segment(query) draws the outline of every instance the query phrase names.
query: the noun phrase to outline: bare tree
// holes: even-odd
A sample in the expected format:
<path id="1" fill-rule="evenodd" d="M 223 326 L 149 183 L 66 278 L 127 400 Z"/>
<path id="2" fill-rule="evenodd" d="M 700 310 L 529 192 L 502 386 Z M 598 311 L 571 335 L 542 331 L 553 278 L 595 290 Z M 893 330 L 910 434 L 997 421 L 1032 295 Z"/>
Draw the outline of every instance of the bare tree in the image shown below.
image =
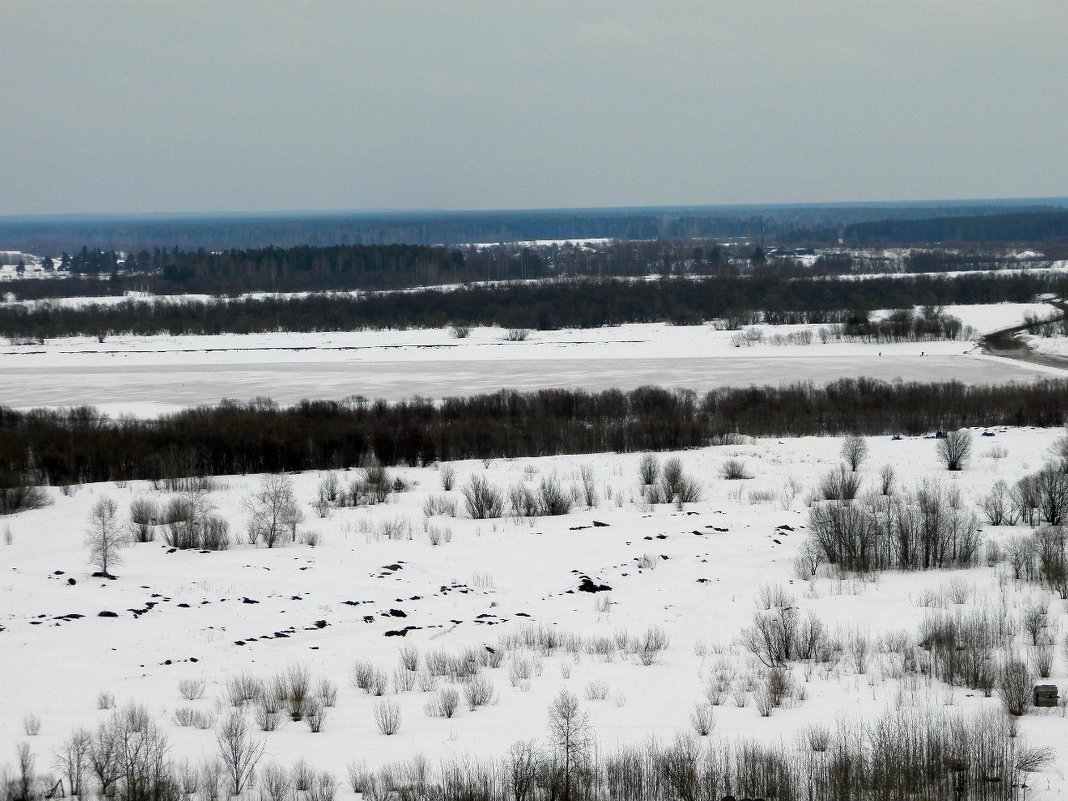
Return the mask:
<path id="1" fill-rule="evenodd" d="M 93 736 L 88 756 L 90 769 L 99 786 L 100 796 L 105 797 L 112 797 L 114 793 L 113 787 L 121 777 L 121 768 L 119 763 L 117 743 L 112 735 L 112 731 L 107 723 L 102 723 Z"/>
<path id="2" fill-rule="evenodd" d="M 852 471 L 856 472 L 867 458 L 869 449 L 866 440 L 860 436 L 848 436 L 843 442 L 841 450 L 841 455 L 843 459 Z"/>
<path id="3" fill-rule="evenodd" d="M 263 751 L 264 743 L 253 738 L 242 710 L 236 709 L 225 719 L 217 733 L 217 744 L 232 795 L 239 795 L 253 773 Z"/>
<path id="4" fill-rule="evenodd" d="M 1052 526 L 1058 526 L 1063 525 L 1068 517 L 1068 474 L 1062 472 L 1053 465 L 1049 465 L 1037 474 L 1035 485 L 1037 492 L 1038 508 L 1042 518 Z"/>
<path id="5" fill-rule="evenodd" d="M 742 630 L 739 638 L 742 645 L 761 661 L 767 667 L 774 668 L 785 664 L 796 657 L 796 650 L 799 619 L 796 607 L 786 606 L 773 608 L 766 612 L 755 612 L 752 625 Z"/>
<path id="6" fill-rule="evenodd" d="M 131 705 L 113 713 L 108 725 L 107 736 L 113 740 L 119 777 L 120 794 L 125 801 L 141 801 L 145 799 L 160 799 L 168 796 L 173 785 L 168 757 L 169 745 L 166 735 L 151 719 L 143 707 Z"/>
<path id="7" fill-rule="evenodd" d="M 33 797 L 33 789 L 35 781 L 34 765 L 35 759 L 28 742 L 22 741 L 16 747 L 17 777 L 15 781 L 13 801 L 30 801 Z"/>
<path id="8" fill-rule="evenodd" d="M 81 728 L 74 731 L 54 752 L 53 767 L 63 776 L 67 779 L 70 795 L 82 796 L 82 781 L 90 766 L 89 758 L 92 745 L 92 735 L 88 730 Z"/>
<path id="9" fill-rule="evenodd" d="M 536 745 L 532 740 L 513 742 L 505 758 L 506 780 L 511 801 L 528 801 L 534 797 L 538 774 L 541 763 L 541 756 Z"/>
<path id="10" fill-rule="evenodd" d="M 560 801 L 569 801 L 577 796 L 577 786 L 590 761 L 592 745 L 592 735 L 588 714 L 581 709 L 577 697 L 566 689 L 561 691 L 550 706 L 548 726 L 554 753 L 554 771 L 560 783 Z"/>
<path id="11" fill-rule="evenodd" d="M 103 497 L 94 504 L 88 517 L 88 526 L 86 532 L 86 545 L 89 549 L 89 563 L 98 567 L 100 575 L 111 578 L 109 568 L 121 564 L 121 550 L 128 545 L 129 540 L 118 518 L 118 506 L 112 498 Z"/>
<path id="12" fill-rule="evenodd" d="M 268 548 L 272 548 L 280 542 L 283 533 L 288 529 L 293 533 L 298 522 L 303 518 L 294 495 L 292 480 L 284 473 L 264 475 L 258 489 L 245 498 L 243 504 L 248 517 L 248 529 L 250 543 L 262 540 Z"/>
<path id="13" fill-rule="evenodd" d="M 972 434 L 964 428 L 953 432 L 949 432 L 943 437 L 937 440 L 937 453 L 940 460 L 949 471 L 961 471 L 970 458 L 972 447 Z"/>

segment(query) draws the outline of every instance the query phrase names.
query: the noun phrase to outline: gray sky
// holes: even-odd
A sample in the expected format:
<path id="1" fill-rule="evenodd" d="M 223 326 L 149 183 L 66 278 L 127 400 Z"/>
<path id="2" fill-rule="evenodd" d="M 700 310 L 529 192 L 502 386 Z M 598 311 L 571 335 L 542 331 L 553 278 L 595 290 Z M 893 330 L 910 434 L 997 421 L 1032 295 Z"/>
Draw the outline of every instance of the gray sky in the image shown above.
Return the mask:
<path id="1" fill-rule="evenodd" d="M 0 0 L 0 214 L 426 208 L 465 209 L 1052 196 L 1068 194 L 1068 1 L 1014 2 L 605 2 L 147 2 L 86 2 L 82 0 Z"/>

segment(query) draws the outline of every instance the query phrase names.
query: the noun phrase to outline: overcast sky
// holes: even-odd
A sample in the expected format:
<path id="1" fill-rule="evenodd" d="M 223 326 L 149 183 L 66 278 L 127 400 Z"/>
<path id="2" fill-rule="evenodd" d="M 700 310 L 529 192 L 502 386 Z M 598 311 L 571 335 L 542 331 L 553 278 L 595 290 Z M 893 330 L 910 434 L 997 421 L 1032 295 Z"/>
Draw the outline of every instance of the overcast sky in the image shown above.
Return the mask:
<path id="1" fill-rule="evenodd" d="M 0 213 L 238 211 L 415 208 L 470 209 L 1054 196 L 1068 194 L 1068 1 L 1022 2 L 647 2 L 235 2 L 85 2 L 81 0 L 0 0 Z"/>

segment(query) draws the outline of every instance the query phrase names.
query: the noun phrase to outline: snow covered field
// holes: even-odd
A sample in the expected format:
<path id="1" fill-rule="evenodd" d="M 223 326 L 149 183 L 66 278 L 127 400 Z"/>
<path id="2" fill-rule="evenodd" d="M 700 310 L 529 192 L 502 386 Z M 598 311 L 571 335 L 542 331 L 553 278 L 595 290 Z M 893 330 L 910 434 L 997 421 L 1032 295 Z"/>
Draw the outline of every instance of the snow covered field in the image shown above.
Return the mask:
<path id="1" fill-rule="evenodd" d="M 408 487 L 379 506 L 329 509 L 321 519 L 312 506 L 322 474 L 296 475 L 294 492 L 304 513 L 298 541 L 319 534 L 317 547 L 287 541 L 275 549 L 245 545 L 243 500 L 258 484 L 259 476 L 225 477 L 205 496 L 230 526 L 234 547 L 220 552 L 174 551 L 158 539 L 127 548 L 116 581 L 91 578 L 82 542 L 88 510 L 103 496 L 115 499 L 123 515 L 137 496 L 162 502 L 176 493 L 156 491 L 146 482 L 86 485 L 67 495 L 48 488 L 54 505 L 0 520 L 7 542 L 0 545 L 0 686 L 4 687 L 0 725 L 0 755 L 26 739 L 44 771 L 54 748 L 77 726 L 94 727 L 111 713 L 98 709 L 98 693 L 112 693 L 117 704 L 142 703 L 171 740 L 171 758 L 199 761 L 216 751 L 214 732 L 176 724 L 181 709 L 196 710 L 210 722 L 228 714 L 227 680 L 243 671 L 265 680 L 295 664 L 337 685 L 337 698 L 318 734 L 302 722 L 285 722 L 265 734 L 265 761 L 291 766 L 299 757 L 338 776 L 340 798 L 353 797 L 343 781 L 348 763 L 363 760 L 372 768 L 412 757 L 497 756 L 518 738 L 546 739 L 546 708 L 563 687 L 577 694 L 603 749 L 691 730 L 690 716 L 714 674 L 731 673 L 734 687 L 715 705 L 713 739 L 752 738 L 793 748 L 802 727 L 877 716 L 885 709 L 924 708 L 963 713 L 1000 709 L 1000 700 L 919 674 L 903 676 L 886 644 L 895 632 L 914 639 L 924 617 L 988 607 L 1014 617 L 1040 597 L 1048 602 L 1048 624 L 1060 643 L 1068 626 L 1065 603 L 1036 583 L 1013 580 L 1008 564 L 851 578 L 825 570 L 806 582 L 794 564 L 807 537 L 808 497 L 821 476 L 839 464 L 840 438 L 751 441 L 678 454 L 703 496 L 683 509 L 643 501 L 638 478 L 639 454 L 601 455 L 456 463 L 456 489 L 444 492 L 440 466 L 392 470 Z M 960 493 L 959 507 L 971 510 L 998 478 L 1010 482 L 1040 468 L 1059 431 L 1027 429 L 975 437 L 974 458 L 963 472 L 948 474 L 937 461 L 934 440 L 873 438 L 861 474 L 864 490 L 877 490 L 882 465 L 893 465 L 901 491 L 931 478 Z M 844 651 L 826 662 L 795 662 L 788 671 L 798 692 L 764 718 L 754 698 L 762 668 L 737 639 L 759 606 L 760 587 L 781 587 L 802 614 L 815 613 L 835 638 L 871 643 L 865 666 Z M 423 675 L 429 653 L 497 650 L 502 663 L 479 671 L 493 686 L 493 703 L 445 719 L 426 715 L 431 690 L 395 690 L 401 647 L 417 649 Z M 504 490 L 554 477 L 566 488 L 580 486 L 587 466 L 598 501 L 557 517 L 468 519 L 459 490 L 475 474 Z M 1031 799 L 1068 796 L 1068 725 L 1060 708 L 1033 711 L 1021 719 L 1020 733 L 1029 743 L 1056 747 L 1056 763 L 1029 778 Z M 377 699 L 349 683 L 350 670 L 357 659 L 369 662 L 389 675 L 386 697 L 400 708 L 400 731 L 383 737 L 373 719 Z M 663 630 L 669 644 L 646 666 L 629 647 L 592 653 L 594 642 L 623 642 L 653 628 Z M 516 638 L 533 626 L 582 636 L 584 644 L 549 649 L 523 648 Z M 1004 545 L 1030 528 L 983 525 L 983 538 Z M 717 471 L 730 458 L 742 460 L 754 478 L 726 482 Z M 183 678 L 204 680 L 203 698 L 183 701 L 177 685 Z M 1059 646 L 1051 681 L 1068 692 L 1068 666 Z M 457 516 L 425 513 L 432 497 L 457 503 Z M 40 734 L 25 736 L 25 717 L 39 718 Z M 1034 653 L 1021 631 L 1012 646 L 1022 654 Z M 611 587 L 601 593 L 579 591 L 589 583 Z M 338 473 L 346 486 L 358 471 Z"/>
<path id="2" fill-rule="evenodd" d="M 972 341 L 896 343 L 820 342 L 819 326 L 750 326 L 763 342 L 713 327 L 648 324 L 589 329 L 531 332 L 525 341 L 508 341 L 500 328 L 473 328 L 469 337 L 455 340 L 446 329 L 169 337 L 113 336 L 102 343 L 90 338 L 53 339 L 42 345 L 0 345 L 0 404 L 21 408 L 91 404 L 110 412 L 149 415 L 227 398 L 249 399 L 266 395 L 285 405 L 307 398 L 343 398 L 354 395 L 387 399 L 465 395 L 505 388 L 580 387 L 592 390 L 653 384 L 706 390 L 722 386 L 831 380 L 862 375 L 888 380 L 959 380 L 966 383 L 1017 381 L 1065 375 L 1065 371 L 983 356 Z M 955 307 L 946 310 L 981 333 L 1021 322 L 1027 313 L 1049 313 L 1045 303 Z M 774 338 L 808 331 L 812 344 L 774 344 Z"/>

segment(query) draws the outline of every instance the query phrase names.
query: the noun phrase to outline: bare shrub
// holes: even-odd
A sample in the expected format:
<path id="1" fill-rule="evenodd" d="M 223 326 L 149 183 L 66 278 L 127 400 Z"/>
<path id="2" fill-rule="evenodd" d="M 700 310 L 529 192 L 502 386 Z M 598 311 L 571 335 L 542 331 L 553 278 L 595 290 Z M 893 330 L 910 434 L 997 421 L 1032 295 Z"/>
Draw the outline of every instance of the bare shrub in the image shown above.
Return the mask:
<path id="1" fill-rule="evenodd" d="M 1033 679 L 1026 663 L 1016 658 L 1007 658 L 998 672 L 997 688 L 1005 710 L 1009 715 L 1017 717 L 1024 715 L 1030 708 L 1032 704 Z"/>
<path id="2" fill-rule="evenodd" d="M 572 500 L 569 493 L 565 492 L 558 479 L 554 477 L 542 477 L 538 491 L 538 509 L 540 514 L 546 516 L 556 516 L 568 514 L 572 507 Z"/>
<path id="3" fill-rule="evenodd" d="M 1034 673 L 1039 677 L 1045 679 L 1049 678 L 1053 669 L 1055 658 L 1055 650 L 1052 643 L 1042 643 L 1034 647 L 1030 655 L 1029 662 Z"/>
<path id="4" fill-rule="evenodd" d="M 659 460 L 653 454 L 646 454 L 641 457 L 638 464 L 639 482 L 644 487 L 651 487 L 659 482 L 660 470 Z"/>
<path id="5" fill-rule="evenodd" d="M 314 778 L 314 774 L 313 770 L 307 761 L 303 758 L 297 760 L 294 764 L 291 773 L 294 789 L 298 792 L 307 792 L 313 783 Z"/>
<path id="6" fill-rule="evenodd" d="M 41 728 L 41 722 L 39 716 L 31 713 L 24 716 L 23 721 L 23 727 L 24 733 L 28 736 L 35 736 L 39 735 Z"/>
<path id="7" fill-rule="evenodd" d="M 506 341 L 519 342 L 524 341 L 528 338 L 530 333 L 529 329 L 523 328 L 510 328 L 505 333 L 504 338 Z"/>
<path id="8" fill-rule="evenodd" d="M 893 492 L 896 480 L 896 473 L 892 465 L 886 464 L 880 469 L 880 493 L 884 496 L 890 496 Z"/>
<path id="9" fill-rule="evenodd" d="M 227 697 L 231 707 L 240 707 L 257 699 L 261 691 L 261 681 L 246 670 L 227 678 Z"/>
<path id="10" fill-rule="evenodd" d="M 672 457 L 665 462 L 660 472 L 660 497 L 666 502 L 674 502 L 680 505 L 699 501 L 702 495 L 700 485 L 685 473 L 681 461 L 678 457 Z"/>
<path id="11" fill-rule="evenodd" d="M 182 727 L 193 727 L 201 730 L 211 728 L 214 724 L 215 720 L 213 716 L 208 712 L 188 707 L 180 707 L 175 709 L 173 716 L 176 725 Z"/>
<path id="12" fill-rule="evenodd" d="M 184 700 L 190 701 L 197 700 L 203 697 L 206 685 L 204 678 L 185 678 L 178 681 L 178 689 L 181 696 Z"/>
<path id="13" fill-rule="evenodd" d="M 387 699 L 383 699 L 375 704 L 374 711 L 374 719 L 377 727 L 381 734 L 389 736 L 396 734 L 400 727 L 401 720 L 400 709 L 396 703 Z"/>
<path id="14" fill-rule="evenodd" d="M 451 465 L 447 464 L 442 464 L 439 470 L 439 478 L 443 490 L 447 492 L 452 490 L 455 486 L 456 474 L 455 468 Z"/>
<path id="15" fill-rule="evenodd" d="M 254 712 L 254 720 L 261 731 L 270 732 L 277 730 L 281 715 L 281 702 L 274 692 L 266 692 L 258 699 Z"/>
<path id="16" fill-rule="evenodd" d="M 771 695 L 766 686 L 759 686 L 753 693 L 754 704 L 758 711 L 761 717 L 769 717 L 774 707 Z"/>
<path id="17" fill-rule="evenodd" d="M 962 470 L 969 460 L 972 452 L 972 435 L 967 429 L 961 429 L 957 431 L 947 433 L 936 441 L 936 452 L 939 459 L 946 468 L 951 471 L 957 471 Z"/>
<path id="18" fill-rule="evenodd" d="M 459 706 L 460 696 L 458 691 L 452 687 L 444 687 L 437 692 L 425 705 L 424 710 L 428 716 L 435 717 L 452 718 Z"/>
<path id="19" fill-rule="evenodd" d="M 476 675 L 464 684 L 464 696 L 468 706 L 471 711 L 494 702 L 496 695 L 493 684 L 488 679 L 481 675 Z"/>
<path id="20" fill-rule="evenodd" d="M 269 763 L 260 772 L 257 783 L 259 791 L 260 801 L 290 801 L 293 796 L 293 786 L 289 771 L 274 763 Z"/>
<path id="21" fill-rule="evenodd" d="M 346 766 L 346 774 L 350 788 L 354 794 L 362 794 L 364 798 L 375 799 L 379 797 L 376 792 L 375 779 L 373 772 L 367 768 L 366 763 L 353 761 Z"/>
<path id="22" fill-rule="evenodd" d="M 748 491 L 747 496 L 748 502 L 753 505 L 768 504 L 774 501 L 776 497 L 775 491 L 770 489 L 755 489 Z"/>
<path id="23" fill-rule="evenodd" d="M 141 543 L 150 542 L 154 539 L 154 527 L 160 519 L 160 511 L 158 506 L 152 499 L 142 496 L 134 499 L 131 503 L 129 513 L 129 519 L 133 533 L 134 540 Z"/>
<path id="24" fill-rule="evenodd" d="M 393 677 L 393 686 L 396 693 L 410 692 L 415 687 L 417 674 L 404 668 L 403 666 L 398 666 L 394 672 Z"/>
<path id="25" fill-rule="evenodd" d="M 795 607 L 790 606 L 783 608 L 775 608 L 769 611 L 754 613 L 752 624 L 741 632 L 739 639 L 742 645 L 759 659 L 766 667 L 773 668 L 780 666 L 795 658 L 798 627 L 798 613 Z"/>
<path id="26" fill-rule="evenodd" d="M 831 740 L 831 733 L 828 727 L 817 725 L 803 727 L 800 731 L 800 736 L 803 742 L 812 752 L 823 753 L 828 750 Z"/>
<path id="27" fill-rule="evenodd" d="M 470 333 L 470 325 L 454 324 L 449 327 L 449 333 L 452 338 L 461 339 L 467 338 Z"/>
<path id="28" fill-rule="evenodd" d="M 215 551 L 227 550 L 231 545 L 230 529 L 228 521 L 217 514 L 209 514 L 204 517 L 201 533 L 200 547 L 204 550 Z"/>
<path id="29" fill-rule="evenodd" d="M 722 464 L 719 469 L 720 477 L 725 480 L 745 480 L 752 479 L 753 475 L 742 461 L 735 459 L 729 459 Z"/>
<path id="30" fill-rule="evenodd" d="M 103 691 L 98 694 L 96 700 L 97 710 L 109 710 L 115 707 L 115 698 L 113 693 L 107 691 Z"/>
<path id="31" fill-rule="evenodd" d="M 690 716 L 690 722 L 695 732 L 700 736 L 704 737 L 709 735 L 714 727 L 715 721 L 715 714 L 712 705 L 705 703 L 699 703 L 695 707 Z"/>
<path id="32" fill-rule="evenodd" d="M 1036 601 L 1025 605 L 1022 616 L 1022 624 L 1024 629 L 1030 637 L 1032 645 L 1037 646 L 1049 624 L 1048 604 L 1045 598 L 1040 598 Z"/>
<path id="33" fill-rule="evenodd" d="M 821 480 L 818 486 L 818 490 L 823 499 L 834 501 L 850 501 L 856 498 L 860 489 L 860 477 L 855 473 L 847 470 L 841 466 L 827 473 Z"/>
<path id="34" fill-rule="evenodd" d="M 598 680 L 592 680 L 585 686 L 585 695 L 588 700 L 594 701 L 605 700 L 609 692 L 609 687 L 606 681 Z"/>
<path id="35" fill-rule="evenodd" d="M 593 468 L 589 465 L 582 465 L 580 468 L 580 477 L 582 498 L 587 509 L 591 509 L 597 506 L 599 500 L 594 479 Z"/>
<path id="36" fill-rule="evenodd" d="M 326 720 L 328 707 L 316 697 L 313 697 L 306 702 L 304 706 L 304 718 L 308 726 L 311 733 L 317 733 L 321 732 Z"/>
<path id="37" fill-rule="evenodd" d="M 324 771 L 317 773 L 307 792 L 307 801 L 334 801 L 336 795 L 337 783 L 335 777 L 329 772 Z"/>
<path id="38" fill-rule="evenodd" d="M 462 491 L 467 512 L 472 519 L 484 519 L 501 517 L 504 507 L 504 500 L 500 489 L 492 485 L 481 475 L 472 475 Z"/>
<path id="39" fill-rule="evenodd" d="M 455 517 L 457 513 L 457 499 L 444 495 L 430 495 L 425 501 L 422 508 L 423 513 L 425 517 L 442 516 Z"/>
<path id="40" fill-rule="evenodd" d="M 391 492 L 395 490 L 395 480 L 379 459 L 372 454 L 361 459 L 360 469 L 356 478 L 351 482 L 349 494 L 349 501 L 353 506 L 374 505 L 386 502 Z"/>
<path id="41" fill-rule="evenodd" d="M 403 646 L 399 651 L 399 659 L 403 668 L 409 671 L 417 671 L 419 668 L 420 658 L 418 649 L 414 646 Z"/>
<path id="42" fill-rule="evenodd" d="M 517 687 L 521 686 L 531 678 L 533 671 L 532 665 L 530 661 L 524 658 L 514 656 L 511 661 L 509 667 L 509 681 L 513 687 Z"/>
<path id="43" fill-rule="evenodd" d="M 1012 525 L 1016 523 L 1016 517 L 1008 487 L 1004 480 L 998 480 L 987 494 L 981 501 L 981 507 L 989 524 L 993 526 Z"/>
<path id="44" fill-rule="evenodd" d="M 636 646 L 636 653 L 641 664 L 645 666 L 649 666 L 657 662 L 662 651 L 668 647 L 668 637 L 662 628 L 654 626 L 647 629 L 638 640 Z"/>

